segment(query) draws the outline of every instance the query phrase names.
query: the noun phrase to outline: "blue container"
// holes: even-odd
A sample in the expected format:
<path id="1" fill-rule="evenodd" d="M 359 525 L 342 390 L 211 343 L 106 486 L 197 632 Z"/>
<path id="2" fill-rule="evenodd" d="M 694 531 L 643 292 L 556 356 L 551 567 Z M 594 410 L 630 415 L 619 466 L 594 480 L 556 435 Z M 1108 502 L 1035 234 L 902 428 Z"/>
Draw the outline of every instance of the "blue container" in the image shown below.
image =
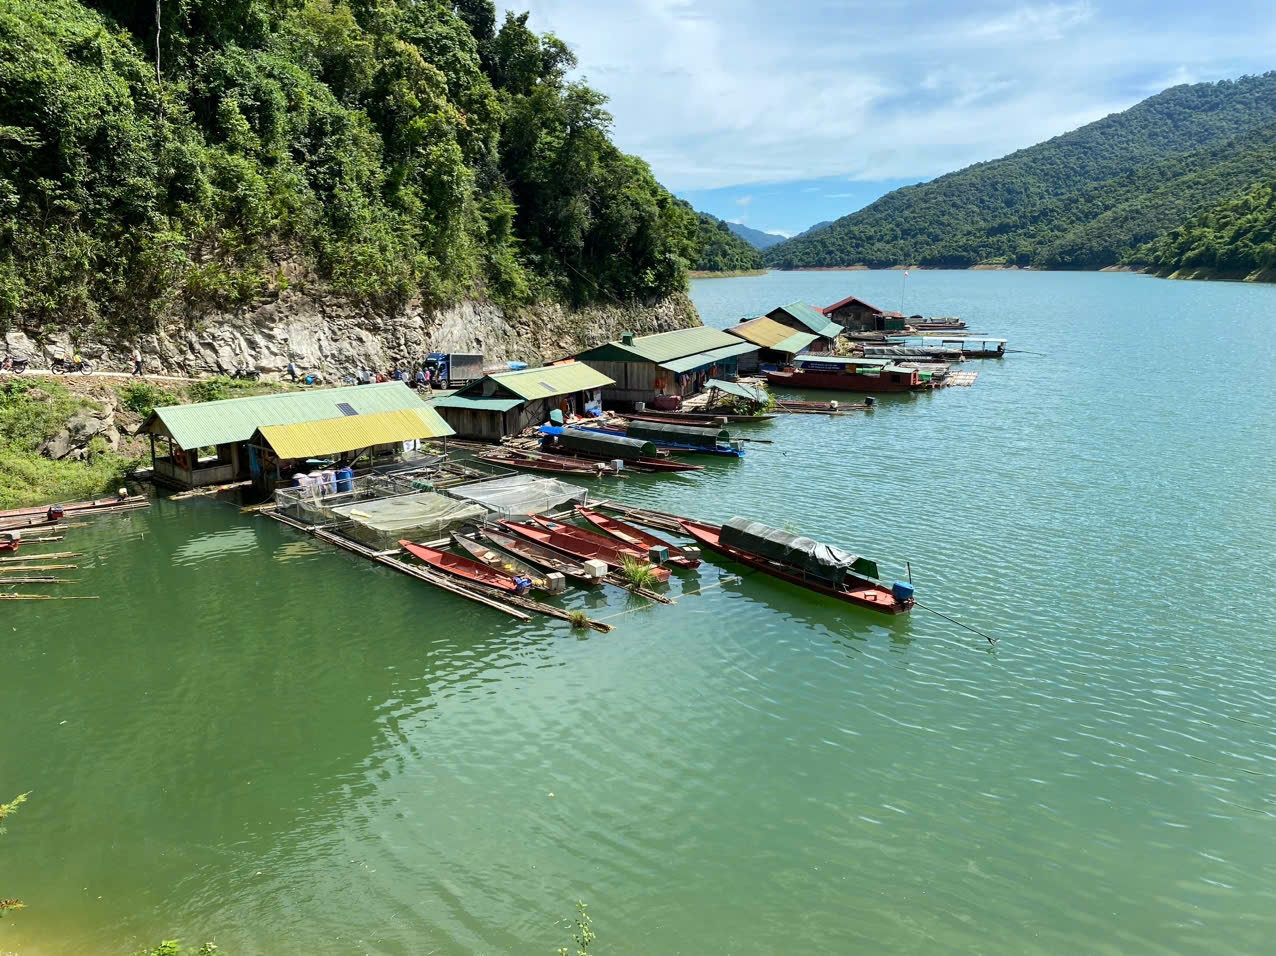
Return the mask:
<path id="1" fill-rule="evenodd" d="M 337 492 L 353 492 L 353 470 L 349 467 L 344 467 L 337 470 L 335 474 L 336 488 Z"/>
<path id="2" fill-rule="evenodd" d="M 896 581 L 892 586 L 892 594 L 898 601 L 902 602 L 913 598 L 914 594 L 914 586 L 908 583 Z"/>

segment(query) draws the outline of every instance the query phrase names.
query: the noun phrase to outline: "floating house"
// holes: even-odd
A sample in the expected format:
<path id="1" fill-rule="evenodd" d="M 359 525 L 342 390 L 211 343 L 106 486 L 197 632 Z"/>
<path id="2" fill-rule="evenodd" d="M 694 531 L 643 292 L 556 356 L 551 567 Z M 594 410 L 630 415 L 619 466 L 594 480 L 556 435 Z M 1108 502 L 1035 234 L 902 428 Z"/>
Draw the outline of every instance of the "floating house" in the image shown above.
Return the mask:
<path id="1" fill-rule="evenodd" d="M 603 388 L 603 400 L 608 403 L 627 406 L 637 401 L 659 406 L 657 399 L 688 396 L 698 392 L 706 381 L 713 378 L 730 379 L 737 375 L 739 358 L 759 351 L 758 345 L 721 330 L 702 326 L 643 336 L 627 333 L 619 340 L 606 343 L 581 353 L 576 357 L 611 378 L 612 384 Z"/>
<path id="2" fill-rule="evenodd" d="M 907 322 L 902 313 L 883 310 L 855 296 L 851 296 L 827 306 L 822 311 L 823 315 L 834 321 L 847 332 L 900 331 L 905 329 Z"/>
<path id="3" fill-rule="evenodd" d="M 154 481 L 182 489 L 229 483 L 261 476 L 261 463 L 250 450 L 250 442 L 258 429 L 269 426 L 296 425 L 348 418 L 373 416 L 386 412 L 425 409 L 423 401 L 402 382 L 386 383 L 259 396 L 157 408 L 144 421 L 138 432 L 150 436 Z M 418 420 L 421 430 L 411 438 L 433 438 L 424 418 Z M 370 443 L 364 442 L 351 446 L 357 448 Z"/>
<path id="4" fill-rule="evenodd" d="M 520 434 L 526 427 L 544 424 L 555 410 L 566 416 L 600 412 L 606 388 L 614 385 L 613 379 L 585 363 L 570 361 L 553 365 L 488 375 L 450 396 L 436 400 L 431 404 L 460 437 L 496 442 L 505 437 Z"/>
<path id="5" fill-rule="evenodd" d="M 823 314 L 823 312 L 801 301 L 778 307 L 766 313 L 766 317 L 795 331 L 814 333 L 817 337 L 816 341 L 807 349 L 811 352 L 832 352 L 836 350 L 836 340 L 843 330 L 840 325 Z"/>
<path id="6" fill-rule="evenodd" d="M 798 331 L 765 316 L 743 320 L 725 331 L 759 347 L 759 352 L 740 355 L 738 362 L 738 371 L 742 373 L 752 373 L 766 367 L 777 368 L 790 364 L 796 355 L 806 351 L 821 338 L 815 333 L 808 331 Z"/>

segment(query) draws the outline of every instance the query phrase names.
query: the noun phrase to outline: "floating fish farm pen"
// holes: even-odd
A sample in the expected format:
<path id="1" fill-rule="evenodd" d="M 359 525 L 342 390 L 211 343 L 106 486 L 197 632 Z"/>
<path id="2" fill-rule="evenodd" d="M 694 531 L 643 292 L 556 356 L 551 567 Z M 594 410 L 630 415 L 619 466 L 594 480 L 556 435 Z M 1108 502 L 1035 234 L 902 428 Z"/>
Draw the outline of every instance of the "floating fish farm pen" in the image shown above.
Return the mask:
<path id="1" fill-rule="evenodd" d="M 584 488 L 555 479 L 523 475 L 509 476 L 471 482 L 447 489 L 446 494 L 458 499 L 480 505 L 494 516 L 506 519 L 553 512 L 572 504 L 588 504 L 590 494 Z"/>

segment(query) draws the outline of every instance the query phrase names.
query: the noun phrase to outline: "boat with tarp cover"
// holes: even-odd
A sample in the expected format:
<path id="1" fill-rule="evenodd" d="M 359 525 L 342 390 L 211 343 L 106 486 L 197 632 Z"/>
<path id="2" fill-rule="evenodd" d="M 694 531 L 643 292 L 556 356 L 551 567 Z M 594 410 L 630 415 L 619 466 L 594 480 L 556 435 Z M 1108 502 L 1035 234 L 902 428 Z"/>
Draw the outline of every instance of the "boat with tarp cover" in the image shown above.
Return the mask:
<path id="1" fill-rule="evenodd" d="M 706 425 L 689 425 L 632 421 L 623 428 L 604 425 L 580 426 L 587 430 L 651 442 L 659 448 L 665 448 L 674 453 L 691 454 L 704 454 L 725 457 L 743 457 L 743 443 L 732 441 L 728 429 Z"/>
<path id="2" fill-rule="evenodd" d="M 696 548 L 690 552 L 644 530 L 594 510 L 578 505 L 575 510 L 580 517 L 606 534 L 632 547 L 642 549 L 650 553 L 653 548 L 665 548 L 669 553 L 668 563 L 687 569 L 694 569 L 700 567 L 701 561 Z"/>
<path id="3" fill-rule="evenodd" d="M 656 446 L 649 441 L 580 428 L 555 426 L 542 426 L 539 430 L 543 436 L 542 443 L 561 455 L 587 460 L 609 461 L 619 459 L 625 461 L 625 467 L 640 471 L 679 471 L 702 470 L 704 466 L 689 464 L 659 457 Z"/>
<path id="4" fill-rule="evenodd" d="M 906 613 L 915 605 L 912 586 L 901 581 L 889 586 L 878 580 L 879 571 L 875 562 L 805 537 L 741 517 L 734 517 L 720 527 L 679 518 L 681 525 L 688 535 L 705 547 L 748 566 L 803 587 L 873 611 L 890 614 Z"/>

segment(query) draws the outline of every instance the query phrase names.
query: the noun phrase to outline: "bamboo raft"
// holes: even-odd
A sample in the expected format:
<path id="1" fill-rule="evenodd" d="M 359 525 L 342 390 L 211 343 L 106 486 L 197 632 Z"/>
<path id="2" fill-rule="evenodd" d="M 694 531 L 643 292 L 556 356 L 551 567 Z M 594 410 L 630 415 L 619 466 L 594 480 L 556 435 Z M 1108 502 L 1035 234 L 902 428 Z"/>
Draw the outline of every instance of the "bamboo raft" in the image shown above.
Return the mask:
<path id="1" fill-rule="evenodd" d="M 17 555 L 0 557 L 0 564 L 9 564 L 35 560 L 47 560 L 77 558 L 84 556 L 83 553 L 67 552 L 58 552 L 56 553 L 43 553 L 23 556 Z M 23 539 L 25 544 L 27 539 Z"/>
<path id="2" fill-rule="evenodd" d="M 25 572 L 40 571 L 68 570 L 77 568 L 77 565 L 67 564 L 54 564 L 50 565 L 26 565 L 4 568 L 0 568 L 0 575 L 17 574 Z M 0 583 L 3 583 L 3 579 L 0 579 Z"/>
<path id="3" fill-rule="evenodd" d="M 380 552 L 321 527 L 310 527 L 277 511 L 265 511 L 265 515 L 321 540 L 410 576 L 416 578 L 525 622 L 531 621 L 530 612 L 569 621 L 573 616 L 564 610 L 524 596 L 511 595 L 473 583 L 462 583 L 423 566 L 407 564 L 393 556 L 396 552 Z M 588 628 L 605 633 L 613 629 L 612 625 L 590 619 L 586 621 Z"/>

